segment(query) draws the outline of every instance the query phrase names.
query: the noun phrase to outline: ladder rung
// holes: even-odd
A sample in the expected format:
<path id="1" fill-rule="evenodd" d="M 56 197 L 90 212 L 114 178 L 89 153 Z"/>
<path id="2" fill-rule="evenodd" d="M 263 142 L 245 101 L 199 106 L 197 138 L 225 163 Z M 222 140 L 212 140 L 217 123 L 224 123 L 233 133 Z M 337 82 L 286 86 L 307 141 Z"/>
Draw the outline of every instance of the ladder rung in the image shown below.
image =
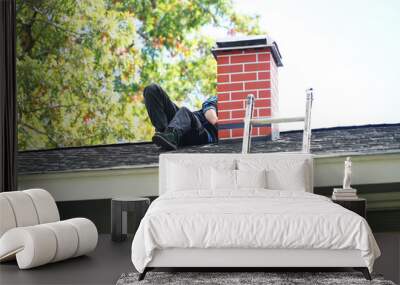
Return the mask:
<path id="1" fill-rule="evenodd" d="M 301 117 L 279 117 L 271 118 L 271 117 L 252 119 L 251 121 L 252 125 L 264 124 L 275 123 L 282 123 L 297 122 L 301 122 L 305 120 L 305 117 L 303 116 Z"/>

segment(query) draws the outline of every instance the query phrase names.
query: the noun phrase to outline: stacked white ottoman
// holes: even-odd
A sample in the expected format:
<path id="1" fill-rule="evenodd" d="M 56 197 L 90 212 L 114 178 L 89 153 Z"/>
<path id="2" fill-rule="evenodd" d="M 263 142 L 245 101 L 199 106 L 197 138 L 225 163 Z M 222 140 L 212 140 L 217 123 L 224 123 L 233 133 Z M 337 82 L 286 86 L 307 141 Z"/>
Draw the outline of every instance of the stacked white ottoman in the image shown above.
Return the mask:
<path id="1" fill-rule="evenodd" d="M 29 189 L 31 190 L 7 192 L 0 193 L 0 262 L 16 258 L 18 265 L 20 269 L 26 269 L 86 254 L 95 249 L 98 239 L 98 233 L 94 223 L 85 218 L 76 218 L 60 221 L 59 213 L 55 202 L 53 198 L 46 190 L 40 189 Z"/>

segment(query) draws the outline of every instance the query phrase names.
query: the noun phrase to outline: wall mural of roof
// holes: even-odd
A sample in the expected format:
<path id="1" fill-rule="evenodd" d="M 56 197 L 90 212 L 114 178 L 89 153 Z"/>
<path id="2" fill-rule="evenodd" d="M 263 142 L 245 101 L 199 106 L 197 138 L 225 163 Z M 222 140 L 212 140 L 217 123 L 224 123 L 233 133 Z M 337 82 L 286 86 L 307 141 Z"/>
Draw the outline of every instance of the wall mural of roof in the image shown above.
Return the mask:
<path id="1" fill-rule="evenodd" d="M 157 166 L 159 154 L 163 152 L 158 147 L 151 143 L 131 143 L 127 144 L 120 144 L 43 150 L 27 151 L 19 152 L 17 159 L 18 174 L 26 174 L 71 171 L 94 169 L 105 169 L 138 166 Z M 340 155 L 350 153 L 369 154 L 395 152 L 400 152 L 400 123 L 398 124 L 386 124 L 330 128 L 313 130 L 311 148 L 311 152 L 316 155 L 331 154 Z M 281 138 L 276 141 L 257 140 L 252 142 L 251 152 L 255 153 L 272 152 L 301 151 L 302 131 L 281 132 Z M 175 152 L 202 153 L 241 153 L 241 140 L 231 140 L 209 145 L 185 147 Z"/>

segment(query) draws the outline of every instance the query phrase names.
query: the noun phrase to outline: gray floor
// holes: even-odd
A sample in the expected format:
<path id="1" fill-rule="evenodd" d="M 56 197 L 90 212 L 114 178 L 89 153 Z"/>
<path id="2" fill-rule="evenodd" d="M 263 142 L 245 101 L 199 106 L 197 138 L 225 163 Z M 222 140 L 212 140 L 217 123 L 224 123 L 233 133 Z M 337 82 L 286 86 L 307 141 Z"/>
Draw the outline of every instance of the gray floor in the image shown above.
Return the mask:
<path id="1" fill-rule="evenodd" d="M 13 284 L 115 284 L 121 273 L 135 271 L 130 260 L 130 252 L 131 240 L 119 243 L 111 242 L 109 235 L 100 235 L 97 249 L 89 255 L 29 270 L 19 270 L 15 262 L 4 263 L 0 265 L 0 285 Z M 375 272 L 383 274 L 385 278 L 393 281 L 399 284 L 400 274 L 400 233 L 381 233 L 375 235 L 382 252 L 382 257 L 378 259 L 375 265 Z"/>
<path id="2" fill-rule="evenodd" d="M 95 251 L 87 256 L 83 256 L 68 260 L 28 270 L 19 270 L 15 262 L 4 263 L 0 265 L 0 285 L 17 284 L 115 284 L 122 273 L 135 270 L 130 259 L 130 253 L 131 241 L 127 241 L 119 243 L 112 242 L 109 235 L 100 235 L 98 245 Z"/>
<path id="3" fill-rule="evenodd" d="M 375 233 L 374 235 L 377 242 L 381 251 L 381 257 L 376 260 L 373 270 L 384 275 L 386 279 L 391 280 L 397 284 L 400 284 L 400 233 Z"/>

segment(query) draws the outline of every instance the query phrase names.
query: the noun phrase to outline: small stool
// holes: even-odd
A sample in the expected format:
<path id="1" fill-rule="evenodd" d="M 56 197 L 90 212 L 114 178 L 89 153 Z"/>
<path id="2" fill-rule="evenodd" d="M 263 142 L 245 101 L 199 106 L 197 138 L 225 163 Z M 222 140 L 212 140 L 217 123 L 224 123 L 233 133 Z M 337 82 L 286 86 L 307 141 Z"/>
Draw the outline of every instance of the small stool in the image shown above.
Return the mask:
<path id="1" fill-rule="evenodd" d="M 136 233 L 139 226 L 141 220 L 144 216 L 150 204 L 150 198 L 134 197 L 130 198 L 113 198 L 111 201 L 111 236 L 113 241 L 124 241 L 127 237 L 127 233 L 128 229 L 127 224 L 127 212 L 134 212 L 134 220 L 129 223 L 133 224 L 134 233 Z"/>

